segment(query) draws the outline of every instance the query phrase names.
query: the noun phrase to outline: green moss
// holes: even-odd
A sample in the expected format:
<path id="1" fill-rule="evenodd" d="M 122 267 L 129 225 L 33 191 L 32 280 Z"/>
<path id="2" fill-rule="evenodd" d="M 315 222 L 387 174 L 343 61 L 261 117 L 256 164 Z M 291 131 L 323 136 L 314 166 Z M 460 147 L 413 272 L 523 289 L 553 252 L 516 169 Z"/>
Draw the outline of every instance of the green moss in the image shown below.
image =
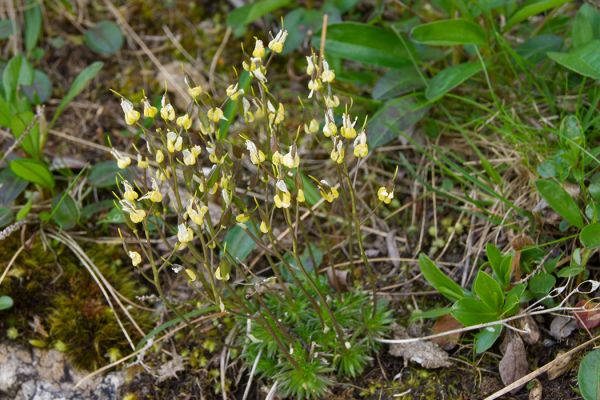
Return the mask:
<path id="1" fill-rule="evenodd" d="M 58 243 L 51 243 L 49 247 L 44 247 L 40 240 L 36 239 L 30 249 L 21 253 L 3 285 L 3 292 L 14 299 L 15 305 L 10 311 L 0 314 L 1 332 L 12 332 L 11 338 L 24 344 L 29 343 L 41 347 L 53 347 L 66 352 L 74 364 L 82 368 L 92 370 L 106 364 L 119 355 L 126 352 L 129 346 L 113 313 L 97 284 L 75 256 L 65 247 Z M 94 244 L 84 248 L 106 280 L 124 297 L 134 300 L 136 296 L 143 294 L 145 289 L 121 259 L 122 253 L 120 247 Z M 5 265 L 20 245 L 19 237 L 13 236 L 2 242 L 4 251 L 0 258 L 0 265 Z M 131 307 L 129 311 L 143 329 L 150 326 L 150 314 Z M 119 317 L 134 341 L 141 338 L 126 317 L 120 313 Z"/>

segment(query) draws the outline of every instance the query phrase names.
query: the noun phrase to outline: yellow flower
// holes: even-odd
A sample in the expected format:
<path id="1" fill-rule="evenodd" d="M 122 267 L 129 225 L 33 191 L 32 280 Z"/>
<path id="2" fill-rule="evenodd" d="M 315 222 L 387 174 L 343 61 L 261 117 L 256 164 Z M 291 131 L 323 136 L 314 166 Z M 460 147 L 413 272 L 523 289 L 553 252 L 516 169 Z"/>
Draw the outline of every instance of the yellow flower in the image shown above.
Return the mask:
<path id="1" fill-rule="evenodd" d="M 164 156 L 163 152 L 159 149 L 158 149 L 155 156 L 155 159 L 158 164 L 162 163 L 164 160 Z"/>
<path id="2" fill-rule="evenodd" d="M 175 151 L 181 151 L 183 143 L 182 138 L 182 137 L 175 132 L 174 131 L 170 131 L 168 132 L 167 133 L 167 149 L 171 154 Z"/>
<path id="3" fill-rule="evenodd" d="M 312 119 L 307 126 L 307 124 L 304 124 L 304 129 L 305 133 L 309 134 L 313 134 L 319 131 L 319 124 L 317 120 L 316 119 Z"/>
<path id="4" fill-rule="evenodd" d="M 323 128 L 323 133 L 325 137 L 331 137 L 337 135 L 337 127 L 333 121 L 330 121 L 326 123 Z"/>
<path id="5" fill-rule="evenodd" d="M 140 113 L 133 108 L 133 104 L 129 101 L 125 99 L 121 99 L 121 106 L 124 113 L 126 125 L 132 125 L 136 123 L 139 119 L 140 117 Z"/>
<path id="6" fill-rule="evenodd" d="M 201 226 L 203 225 L 205 216 L 208 211 L 208 206 L 203 206 L 196 210 L 197 205 L 193 199 L 190 200 L 186 209 L 187 216 L 193 221 L 196 225 Z"/>
<path id="7" fill-rule="evenodd" d="M 297 200 L 300 204 L 301 203 L 305 202 L 305 195 L 303 190 L 301 189 L 299 189 L 297 195 Z"/>
<path id="8" fill-rule="evenodd" d="M 269 42 L 268 47 L 275 53 L 280 53 L 284 50 L 283 49 L 288 33 L 286 30 L 285 30 L 278 32 L 274 39 Z"/>
<path id="9" fill-rule="evenodd" d="M 125 212 L 129 215 L 130 219 L 133 223 L 138 223 L 144 220 L 146 216 L 146 212 L 142 209 L 137 209 L 130 201 L 122 200 L 121 199 L 120 203 L 123 210 Z"/>
<path id="10" fill-rule="evenodd" d="M 264 234 L 268 233 L 269 230 L 266 222 L 262 220 L 259 228 L 260 232 L 262 232 Z"/>
<path id="11" fill-rule="evenodd" d="M 161 100 L 161 107 L 160 114 L 164 121 L 173 121 L 175 118 L 175 111 L 173 107 L 170 103 L 167 102 L 166 96 L 163 96 Z"/>
<path id="12" fill-rule="evenodd" d="M 244 94 L 244 90 L 242 89 L 238 89 L 238 83 L 234 84 L 236 85 L 229 85 L 226 90 L 226 94 L 232 101 L 236 101 L 239 97 L 240 96 Z"/>
<path id="13" fill-rule="evenodd" d="M 265 53 L 265 49 L 262 40 L 256 39 L 255 45 L 254 49 L 252 53 L 252 57 L 260 59 L 264 57 Z"/>
<path id="14" fill-rule="evenodd" d="M 323 198 L 328 202 L 331 203 L 339 197 L 339 193 L 335 187 L 320 187 L 320 193 Z"/>
<path id="15" fill-rule="evenodd" d="M 192 269 L 188 268 L 186 268 L 185 271 L 188 276 L 189 280 L 192 282 L 194 282 L 197 278 L 196 274 Z"/>
<path id="16" fill-rule="evenodd" d="M 344 149 L 342 140 L 335 140 L 334 138 L 334 147 L 330 155 L 330 157 L 333 161 L 339 163 L 337 164 L 341 164 L 344 160 L 345 154 L 345 149 Z"/>
<path id="17" fill-rule="evenodd" d="M 272 161 L 273 165 L 278 166 L 282 161 L 283 156 L 278 152 L 280 151 L 274 151 L 272 157 Z"/>
<path id="18" fill-rule="evenodd" d="M 118 168 L 123 169 L 127 168 L 131 163 L 131 161 L 130 157 L 121 155 L 119 152 L 113 149 L 112 151 L 111 149 L 111 154 L 116 158 L 117 162 Z"/>
<path id="19" fill-rule="evenodd" d="M 243 213 L 242 213 L 236 216 L 236 222 L 240 223 L 244 223 L 248 221 L 250 219 L 250 215 Z"/>
<path id="20" fill-rule="evenodd" d="M 133 266 L 137 266 L 138 265 L 142 262 L 142 258 L 141 256 L 138 252 L 134 251 L 129 251 L 128 254 L 131 260 Z"/>
<path id="21" fill-rule="evenodd" d="M 307 62 L 307 67 L 306 71 L 307 75 L 312 75 L 314 72 L 316 68 L 312 56 L 306 56 Z"/>
<path id="22" fill-rule="evenodd" d="M 333 70 L 329 69 L 329 66 L 326 60 L 323 60 L 323 71 L 321 75 L 321 80 L 326 83 L 332 83 L 335 78 L 335 74 Z"/>
<path id="23" fill-rule="evenodd" d="M 138 153 L 137 158 L 138 167 L 142 169 L 145 169 L 149 167 L 149 162 L 147 157 L 143 157 L 143 159 L 140 153 L 139 155 Z"/>
<path id="24" fill-rule="evenodd" d="M 308 84 L 308 88 L 310 91 L 308 98 L 312 98 L 313 95 L 315 91 L 319 91 L 322 87 L 322 84 L 320 79 L 311 79 Z"/>
<path id="25" fill-rule="evenodd" d="M 339 106 L 340 102 L 339 97 L 335 95 L 331 96 L 326 96 L 325 99 L 325 104 L 327 108 L 335 108 Z"/>
<path id="26" fill-rule="evenodd" d="M 289 208 L 291 204 L 291 196 L 284 181 L 278 180 L 276 184 L 276 193 L 274 197 L 275 206 L 278 208 Z"/>
<path id="27" fill-rule="evenodd" d="M 354 142 L 354 153 L 355 157 L 359 158 L 363 158 L 367 156 L 368 152 L 368 147 L 366 134 L 363 130 L 357 137 Z"/>
<path id="28" fill-rule="evenodd" d="M 219 122 L 221 119 L 225 119 L 224 116 L 223 112 L 220 108 L 217 107 L 209 109 L 207 115 L 209 119 L 210 120 L 215 123 Z"/>
<path id="29" fill-rule="evenodd" d="M 154 118 L 156 115 L 158 111 L 158 109 L 150 104 L 147 98 L 144 98 L 144 107 L 143 114 L 144 112 L 144 117 L 150 118 Z"/>
<path id="30" fill-rule="evenodd" d="M 182 153 L 183 157 L 184 164 L 188 166 L 194 165 L 196 162 L 196 157 L 190 150 L 186 149 L 184 149 Z"/>
<path id="31" fill-rule="evenodd" d="M 378 189 L 377 196 L 379 200 L 385 204 L 390 204 L 394 197 L 394 193 L 393 190 L 389 193 L 386 187 L 383 186 Z"/>
<path id="32" fill-rule="evenodd" d="M 297 168 L 299 165 L 300 159 L 296 149 L 294 149 L 292 145 L 290 148 L 289 152 L 284 155 L 281 160 L 281 163 L 286 167 L 291 169 L 293 168 Z"/>
<path id="33" fill-rule="evenodd" d="M 203 88 L 199 85 L 197 86 L 188 88 L 188 93 L 191 97 L 195 99 L 199 97 L 203 92 Z"/>
<path id="34" fill-rule="evenodd" d="M 189 116 L 188 114 L 184 114 L 184 115 L 177 118 L 176 123 L 177 126 L 182 127 L 186 130 L 188 131 L 192 124 L 192 120 Z"/>
<path id="35" fill-rule="evenodd" d="M 196 145 L 191 148 L 190 149 L 191 153 L 196 157 L 201 154 L 202 148 L 198 145 Z"/>
<path id="36" fill-rule="evenodd" d="M 343 123 L 343 125 L 341 129 L 341 135 L 347 139 L 351 139 L 355 138 L 357 134 L 355 129 L 354 127 L 356 123 L 357 119 L 356 117 L 354 121 L 355 122 L 352 122 L 348 113 L 344 113 L 342 117 Z"/>
<path id="37" fill-rule="evenodd" d="M 228 281 L 230 278 L 230 272 L 231 266 L 223 259 L 220 263 L 218 267 L 215 272 L 215 277 L 217 280 Z"/>
<path id="38" fill-rule="evenodd" d="M 143 200 L 148 199 L 152 202 L 154 203 L 158 203 L 162 202 L 163 197 L 159 187 L 155 179 L 153 177 L 152 179 L 152 190 L 145 194 L 140 200 Z"/>
<path id="39" fill-rule="evenodd" d="M 257 149 L 256 145 L 250 140 L 246 140 L 246 147 L 249 152 L 251 162 L 256 165 L 259 165 L 260 163 L 265 161 L 265 155 L 262 151 Z"/>
<path id="40" fill-rule="evenodd" d="M 194 237 L 194 235 L 192 229 L 184 224 L 179 224 L 178 226 L 178 230 L 177 237 L 179 241 L 180 242 L 184 244 L 185 244 L 192 241 Z"/>
<path id="41" fill-rule="evenodd" d="M 124 191 L 123 195 L 123 199 L 129 201 L 129 202 L 133 202 L 138 198 L 138 194 L 127 181 L 123 181 Z"/>

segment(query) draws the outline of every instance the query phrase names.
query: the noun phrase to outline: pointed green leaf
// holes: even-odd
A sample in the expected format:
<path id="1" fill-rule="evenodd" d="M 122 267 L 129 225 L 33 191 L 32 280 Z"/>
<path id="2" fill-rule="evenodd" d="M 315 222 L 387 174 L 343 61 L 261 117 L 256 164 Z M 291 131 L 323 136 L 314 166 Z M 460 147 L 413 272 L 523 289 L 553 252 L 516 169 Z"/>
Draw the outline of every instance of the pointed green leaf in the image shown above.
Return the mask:
<path id="1" fill-rule="evenodd" d="M 472 63 L 465 63 L 449 67 L 443 70 L 431 79 L 425 92 L 425 95 L 428 100 L 432 100 L 440 98 L 482 70 L 482 64 L 479 62 L 474 62 Z"/>
<path id="2" fill-rule="evenodd" d="M 505 31 L 510 29 L 517 24 L 529 18 L 530 17 L 559 6 L 573 0 L 540 0 L 536 1 L 527 3 L 513 14 L 508 20 L 506 24 L 504 29 Z"/>
<path id="3" fill-rule="evenodd" d="M 486 36 L 484 31 L 481 26 L 471 21 L 464 19 L 446 19 L 419 25 L 413 28 L 411 32 L 412 39 L 420 43 L 434 46 L 473 45 L 486 45 Z"/>
<path id="4" fill-rule="evenodd" d="M 600 396 L 600 349 L 596 349 L 588 353 L 581 361 L 578 372 L 578 384 L 584 400 L 597 400 Z"/>
<path id="5" fill-rule="evenodd" d="M 466 294 L 465 290 L 456 283 L 440 270 L 428 256 L 422 253 L 420 254 L 418 262 L 422 273 L 429 283 L 444 296 L 452 301 L 456 301 L 463 298 Z"/>
<path id="6" fill-rule="evenodd" d="M 502 289 L 496 280 L 484 271 L 480 270 L 478 273 L 473 286 L 473 290 L 478 297 L 488 306 L 492 309 L 501 310 L 504 303 L 504 295 Z"/>
<path id="7" fill-rule="evenodd" d="M 494 309 L 490 307 L 481 301 L 470 297 L 464 297 L 453 304 L 451 315 L 465 326 L 476 325 L 482 323 L 492 322 L 499 319 L 499 313 Z"/>
<path id="8" fill-rule="evenodd" d="M 536 182 L 536 186 L 539 193 L 555 212 L 556 212 L 572 225 L 579 228 L 583 228 L 583 220 L 579 208 L 574 200 L 558 182 L 547 179 L 541 179 Z"/>
<path id="9" fill-rule="evenodd" d="M 499 337 L 502 331 L 502 325 L 498 324 L 483 329 L 475 335 L 475 349 L 477 354 L 480 354 L 486 351 L 493 346 Z"/>
<path id="10" fill-rule="evenodd" d="M 584 76 L 599 80 L 600 80 L 600 40 L 593 40 L 581 47 L 574 49 L 567 53 L 549 52 L 548 56 L 553 60 L 564 67 Z"/>
<path id="11" fill-rule="evenodd" d="M 583 246 L 589 249 L 594 249 L 600 247 L 600 223 L 594 223 L 588 225 L 583 228 L 580 234 L 579 238 Z"/>
<path id="12" fill-rule="evenodd" d="M 46 188 L 53 188 L 55 185 L 55 180 L 47 165 L 41 161 L 25 158 L 18 158 L 11 161 L 9 165 L 11 170 L 19 177 L 28 181 L 39 185 Z"/>

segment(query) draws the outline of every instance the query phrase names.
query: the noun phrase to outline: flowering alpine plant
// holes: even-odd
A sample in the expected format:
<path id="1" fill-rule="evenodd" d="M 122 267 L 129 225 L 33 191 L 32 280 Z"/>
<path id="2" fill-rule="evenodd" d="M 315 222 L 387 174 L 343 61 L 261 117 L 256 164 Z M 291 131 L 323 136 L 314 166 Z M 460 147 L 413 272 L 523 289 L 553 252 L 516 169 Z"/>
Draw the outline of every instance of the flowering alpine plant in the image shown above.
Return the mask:
<path id="1" fill-rule="evenodd" d="M 342 375 L 354 376 L 362 371 L 377 345 L 373 338 L 384 333 L 390 321 L 389 314 L 375 297 L 375 278 L 362 244 L 355 175 L 351 171 L 369 155 L 366 123 L 351 115 L 351 103 L 344 106 L 341 115 L 335 111 L 343 106 L 331 87 L 336 77 L 326 60 L 315 54 L 307 55 L 308 95 L 296 103 L 284 104 L 272 89 L 268 69 L 272 59 L 282 52 L 288 32 L 281 29 L 266 46 L 257 38 L 253 50 L 242 63 L 244 77 L 226 87 L 221 98 L 188 81 L 189 106 L 183 111 L 175 110 L 165 91 L 157 108 L 145 96 L 140 105 L 123 98 L 121 102 L 126 124 L 139 129 L 144 144 L 137 149 L 136 163 L 125 153 L 112 150 L 119 168 L 129 170 L 120 181 L 119 206 L 125 214 L 130 232 L 139 243 L 126 249 L 133 265 L 152 282 L 164 303 L 169 305 L 161 284 L 162 276 L 183 270 L 200 303 L 211 305 L 225 314 L 232 314 L 239 318 L 246 334 L 241 340 L 249 362 L 269 356 L 269 363 L 259 363 L 258 372 L 278 382 L 281 392 L 299 397 L 312 397 L 324 394 L 332 380 L 329 375 L 336 370 Z M 316 209 L 330 207 L 342 200 L 341 212 L 347 213 L 342 226 L 350 230 L 347 245 L 351 256 L 357 249 L 373 293 L 357 289 L 352 294 L 335 292 L 319 271 L 307 226 L 310 220 L 321 225 Z M 323 176 L 316 177 L 303 174 L 304 149 L 320 135 L 319 142 L 331 141 L 330 157 L 321 159 Z M 257 258 L 251 264 L 227 237 L 236 229 L 254 242 Z M 393 200 L 393 181 L 378 190 L 375 199 L 383 207 Z M 307 112 L 309 103 L 315 115 L 296 125 L 288 119 L 288 110 Z M 305 306 L 300 313 L 292 307 L 301 303 Z M 160 249 L 154 244 L 156 238 L 164 242 Z M 257 272 L 256 264 L 266 267 Z"/>

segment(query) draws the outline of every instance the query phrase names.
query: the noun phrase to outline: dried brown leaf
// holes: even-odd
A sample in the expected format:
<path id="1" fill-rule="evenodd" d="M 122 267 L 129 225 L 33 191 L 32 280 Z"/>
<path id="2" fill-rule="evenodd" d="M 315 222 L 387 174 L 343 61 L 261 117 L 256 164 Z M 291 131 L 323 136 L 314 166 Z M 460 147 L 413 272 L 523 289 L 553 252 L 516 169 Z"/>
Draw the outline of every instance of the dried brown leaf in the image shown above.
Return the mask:
<path id="1" fill-rule="evenodd" d="M 448 354 L 436 344 L 428 341 L 419 341 L 405 344 L 391 344 L 389 352 L 392 356 L 400 357 L 404 358 L 405 366 L 410 361 L 415 362 L 426 368 L 431 369 L 451 366 Z M 410 338 L 405 328 L 395 323 L 392 327 L 395 339 L 405 339 Z"/>
<path id="2" fill-rule="evenodd" d="M 515 334 L 510 337 L 505 353 L 499 364 L 499 370 L 502 381 L 505 385 L 509 385 L 527 374 L 528 369 L 528 365 L 525 346 L 523 341 L 520 336 Z M 511 393 L 516 393 L 522 386 L 514 389 Z"/>
<path id="3" fill-rule="evenodd" d="M 461 328 L 464 326 L 453 317 L 449 313 L 437 319 L 432 328 L 432 333 L 437 334 Z M 461 335 L 460 332 L 432 339 L 432 342 L 436 343 L 442 348 L 447 351 L 453 349 L 457 345 Z"/>
<path id="4" fill-rule="evenodd" d="M 399 262 L 400 254 L 395 237 L 396 231 L 392 230 L 386 234 L 386 244 L 388 257 L 389 257 L 394 268 L 398 268 L 400 265 L 400 260 Z"/>
<path id="5" fill-rule="evenodd" d="M 577 328 L 577 322 L 573 319 L 561 316 L 557 316 L 552 320 L 550 328 L 550 333 L 552 337 L 559 341 L 571 335 L 573 331 Z"/>
<path id="6" fill-rule="evenodd" d="M 529 393 L 529 400 L 542 400 L 542 385 L 540 381 L 536 379 L 532 381 L 533 385 L 533 386 Z"/>
<path id="7" fill-rule="evenodd" d="M 559 352 L 555 358 L 554 362 L 550 368 L 547 372 L 548 379 L 553 380 L 561 376 L 571 368 L 570 363 L 572 359 L 572 355 L 565 356 L 563 352 Z"/>
<path id="8" fill-rule="evenodd" d="M 581 328 L 592 329 L 599 325 L 600 325 L 600 303 L 588 301 L 581 299 L 575 306 L 584 308 L 590 311 L 579 311 L 575 312 L 576 317 L 577 321 L 577 325 Z"/>
<path id="9" fill-rule="evenodd" d="M 517 325 L 519 329 L 524 332 L 519 332 L 523 340 L 528 344 L 534 344 L 538 342 L 541 336 L 540 330 L 537 323 L 530 315 L 521 319 L 517 320 Z"/>
<path id="10" fill-rule="evenodd" d="M 329 267 L 327 270 L 327 276 L 329 285 L 334 288 L 338 292 L 347 292 L 349 289 L 351 283 L 350 278 L 349 272 L 346 270 L 339 270 Z"/>

